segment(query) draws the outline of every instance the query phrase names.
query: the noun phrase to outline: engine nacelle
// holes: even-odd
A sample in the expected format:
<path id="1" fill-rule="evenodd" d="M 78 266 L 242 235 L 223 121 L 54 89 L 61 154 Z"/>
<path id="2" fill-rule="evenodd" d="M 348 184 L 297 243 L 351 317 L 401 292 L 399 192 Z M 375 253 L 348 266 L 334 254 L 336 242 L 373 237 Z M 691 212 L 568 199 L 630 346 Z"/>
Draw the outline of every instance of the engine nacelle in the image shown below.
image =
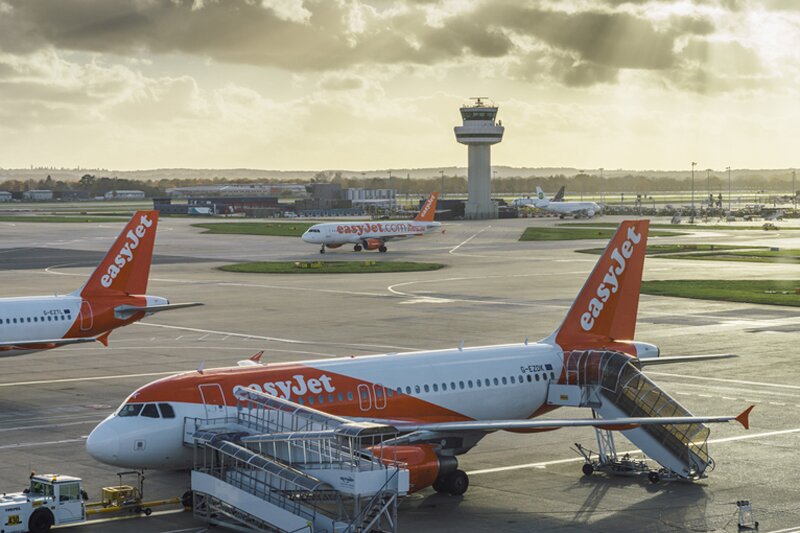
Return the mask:
<path id="1" fill-rule="evenodd" d="M 364 242 L 363 247 L 367 250 L 374 250 L 378 249 L 383 245 L 383 241 L 381 239 L 373 238 L 368 238 L 363 241 Z"/>
<path id="2" fill-rule="evenodd" d="M 595 213 L 596 212 L 592 209 L 588 209 L 586 213 L 588 218 L 590 218 L 594 217 Z"/>
<path id="3" fill-rule="evenodd" d="M 397 462 L 404 463 L 409 472 L 409 493 L 418 491 L 431 486 L 440 474 L 450 466 L 450 462 L 457 464 L 454 458 L 449 462 L 437 455 L 432 445 L 423 444 L 419 445 L 409 445 L 374 447 L 369 448 L 370 452 L 387 464 Z"/>

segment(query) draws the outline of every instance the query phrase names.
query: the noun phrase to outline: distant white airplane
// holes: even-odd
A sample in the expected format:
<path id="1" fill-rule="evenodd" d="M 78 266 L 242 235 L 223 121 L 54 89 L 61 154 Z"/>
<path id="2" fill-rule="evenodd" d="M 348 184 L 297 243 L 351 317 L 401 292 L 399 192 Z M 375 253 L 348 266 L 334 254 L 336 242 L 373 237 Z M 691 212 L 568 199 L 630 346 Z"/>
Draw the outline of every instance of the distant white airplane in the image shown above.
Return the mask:
<path id="1" fill-rule="evenodd" d="M 302 241 L 321 246 L 320 253 L 325 253 L 326 248 L 337 248 L 347 244 L 353 244 L 356 252 L 364 250 L 377 250 L 382 253 L 387 251 L 386 242 L 390 240 L 401 239 L 433 233 L 441 230 L 441 223 L 434 220 L 438 195 L 437 191 L 432 193 L 413 220 L 388 221 L 342 222 L 323 223 L 312 226 L 302 235 Z"/>
<path id="2" fill-rule="evenodd" d="M 514 199 L 511 204 L 514 207 L 536 206 L 535 205 L 536 200 L 537 202 L 537 198 L 532 198 L 529 196 L 520 198 Z M 565 187 L 563 184 L 556 194 L 550 201 L 553 202 L 564 202 Z"/>
<path id="3" fill-rule="evenodd" d="M 572 202 L 551 200 L 546 197 L 540 186 L 536 186 L 537 198 L 533 203 L 533 207 L 546 210 L 559 215 L 560 219 L 568 216 L 572 216 L 576 218 L 591 218 L 597 214 L 600 214 L 602 210 L 600 206 L 594 202 Z"/>

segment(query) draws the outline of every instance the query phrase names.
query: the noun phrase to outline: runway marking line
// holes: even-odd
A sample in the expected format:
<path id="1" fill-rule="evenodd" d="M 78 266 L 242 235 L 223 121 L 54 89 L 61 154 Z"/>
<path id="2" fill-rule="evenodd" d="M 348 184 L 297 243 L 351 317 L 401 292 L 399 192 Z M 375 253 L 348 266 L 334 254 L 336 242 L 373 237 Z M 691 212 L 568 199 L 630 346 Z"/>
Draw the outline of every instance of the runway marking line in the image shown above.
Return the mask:
<path id="1" fill-rule="evenodd" d="M 42 380 L 22 382 L 0 383 L 0 387 L 9 387 L 31 385 L 49 384 L 101 380 L 109 380 L 139 377 L 162 376 L 176 374 L 183 372 L 179 370 L 177 371 L 130 374 L 87 377 L 75 378 L 64 378 L 49 380 Z"/>
<path id="2" fill-rule="evenodd" d="M 770 388 L 783 388 L 796 390 L 800 390 L 800 386 L 796 385 L 781 384 L 760 382 L 744 380 L 740 380 L 702 376 L 686 375 L 652 371 L 648 374 L 670 377 L 710 381 L 714 381 L 728 383 L 762 386 Z"/>
<path id="3" fill-rule="evenodd" d="M 454 252 L 464 245 L 468 243 L 475 238 L 485 231 L 491 228 L 493 226 L 489 225 L 479 231 L 473 235 L 449 250 L 448 254 L 454 254 Z"/>

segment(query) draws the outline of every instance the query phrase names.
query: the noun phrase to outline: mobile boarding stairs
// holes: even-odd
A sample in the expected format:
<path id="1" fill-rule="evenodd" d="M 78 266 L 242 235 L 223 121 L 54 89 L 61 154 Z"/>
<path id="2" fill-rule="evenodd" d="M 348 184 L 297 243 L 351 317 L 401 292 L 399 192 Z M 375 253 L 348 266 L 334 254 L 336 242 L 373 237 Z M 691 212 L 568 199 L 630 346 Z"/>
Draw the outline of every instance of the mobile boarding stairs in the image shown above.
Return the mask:
<path id="1" fill-rule="evenodd" d="M 409 491 L 409 472 L 382 443 L 398 436 L 393 426 L 352 421 L 324 413 L 241 386 L 235 393 L 238 400 L 237 416 L 205 419 L 186 419 L 183 441 L 194 448 L 195 459 L 192 474 L 193 509 L 195 516 L 209 523 L 244 532 L 257 531 L 345 533 L 397 532 L 397 501 Z"/>
<path id="2" fill-rule="evenodd" d="M 687 410 L 643 374 L 631 361 L 631 357 L 619 352 L 590 350 L 566 352 L 565 366 L 566 378 L 564 384 L 550 383 L 548 391 L 548 404 L 558 406 L 590 407 L 594 416 L 608 419 L 628 417 L 669 417 L 692 416 Z M 633 459 L 627 454 L 618 457 L 612 430 L 595 428 L 598 448 L 594 459 L 593 452 L 576 443 L 577 450 L 585 459 L 583 473 L 589 475 L 595 470 L 616 474 L 647 474 L 651 482 L 656 483 L 662 479 L 694 480 L 706 477 L 715 465 L 708 453 L 707 439 L 711 431 L 701 423 L 692 424 L 645 425 L 621 431 L 623 435 L 641 450 L 645 455 L 659 464 L 661 469 L 651 469 L 646 461 Z"/>

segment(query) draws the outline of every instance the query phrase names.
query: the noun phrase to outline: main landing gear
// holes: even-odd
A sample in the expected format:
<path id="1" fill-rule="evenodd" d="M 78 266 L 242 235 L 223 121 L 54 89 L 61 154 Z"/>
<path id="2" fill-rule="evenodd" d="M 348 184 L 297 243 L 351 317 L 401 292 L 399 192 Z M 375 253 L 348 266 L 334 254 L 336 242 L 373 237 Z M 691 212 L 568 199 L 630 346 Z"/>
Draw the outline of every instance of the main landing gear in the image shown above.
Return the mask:
<path id="1" fill-rule="evenodd" d="M 468 490 L 469 484 L 469 477 L 464 471 L 457 469 L 438 478 L 433 484 L 434 490 L 439 493 L 449 494 L 455 496 L 461 496 Z"/>
<path id="2" fill-rule="evenodd" d="M 359 244 L 355 244 L 354 249 L 355 252 L 359 252 L 362 251 L 362 246 Z"/>
<path id="3" fill-rule="evenodd" d="M 378 249 L 379 252 L 384 253 L 387 251 L 387 247 L 385 245 L 381 245 Z"/>

